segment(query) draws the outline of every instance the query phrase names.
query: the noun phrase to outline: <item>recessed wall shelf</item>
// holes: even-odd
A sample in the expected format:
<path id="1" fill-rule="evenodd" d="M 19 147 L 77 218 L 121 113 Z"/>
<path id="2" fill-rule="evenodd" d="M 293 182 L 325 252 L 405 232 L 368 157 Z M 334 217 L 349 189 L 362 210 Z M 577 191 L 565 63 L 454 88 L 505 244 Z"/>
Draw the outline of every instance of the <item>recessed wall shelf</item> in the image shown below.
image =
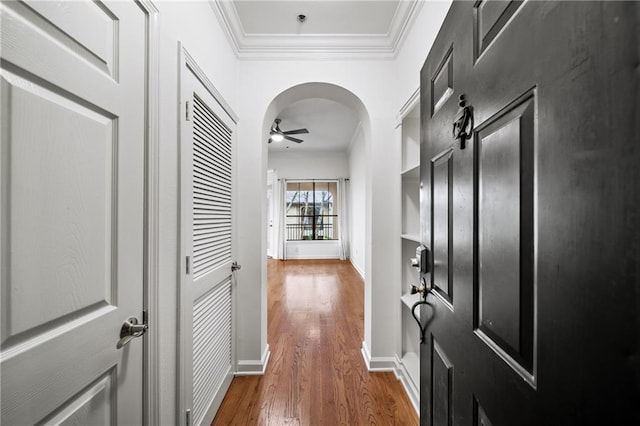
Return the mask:
<path id="1" fill-rule="evenodd" d="M 415 408 L 419 412 L 420 378 L 420 330 L 411 313 L 411 308 L 420 298 L 420 294 L 410 294 L 410 286 L 419 284 L 419 274 L 417 269 L 411 266 L 410 259 L 415 257 L 416 248 L 421 244 L 420 231 L 420 105 L 416 102 L 403 117 L 400 124 L 401 130 L 401 141 L 400 145 L 401 155 L 400 173 L 401 197 L 401 236 L 401 246 L 400 291 L 398 295 L 400 302 L 400 331 L 399 346 L 397 352 L 398 374 Z"/>

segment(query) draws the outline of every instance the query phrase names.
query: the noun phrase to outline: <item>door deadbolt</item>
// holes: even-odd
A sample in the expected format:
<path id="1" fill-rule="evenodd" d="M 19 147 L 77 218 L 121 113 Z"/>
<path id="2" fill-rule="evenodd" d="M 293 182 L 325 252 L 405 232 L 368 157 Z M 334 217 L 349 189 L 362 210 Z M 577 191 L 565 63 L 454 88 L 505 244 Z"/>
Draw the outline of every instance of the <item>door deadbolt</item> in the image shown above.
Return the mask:
<path id="1" fill-rule="evenodd" d="M 131 340 L 137 337 L 144 335 L 148 328 L 148 324 L 139 324 L 137 317 L 129 317 L 123 324 L 120 331 L 120 339 L 117 344 L 117 349 L 121 348 L 128 344 Z"/>

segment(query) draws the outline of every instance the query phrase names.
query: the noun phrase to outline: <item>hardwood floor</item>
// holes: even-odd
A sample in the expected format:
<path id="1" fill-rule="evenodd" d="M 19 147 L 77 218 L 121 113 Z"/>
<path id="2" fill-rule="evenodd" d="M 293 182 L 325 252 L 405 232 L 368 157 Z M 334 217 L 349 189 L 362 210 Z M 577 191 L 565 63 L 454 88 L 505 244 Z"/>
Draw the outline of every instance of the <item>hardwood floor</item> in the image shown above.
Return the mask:
<path id="1" fill-rule="evenodd" d="M 241 376 L 235 377 L 212 425 L 418 425 L 418 418 L 401 384 L 392 372 L 368 373 L 360 350 L 363 338 L 364 310 L 363 306 L 364 292 L 362 280 L 350 263 L 336 260 L 284 261 L 268 259 L 268 341 L 272 350 L 265 376 Z"/>

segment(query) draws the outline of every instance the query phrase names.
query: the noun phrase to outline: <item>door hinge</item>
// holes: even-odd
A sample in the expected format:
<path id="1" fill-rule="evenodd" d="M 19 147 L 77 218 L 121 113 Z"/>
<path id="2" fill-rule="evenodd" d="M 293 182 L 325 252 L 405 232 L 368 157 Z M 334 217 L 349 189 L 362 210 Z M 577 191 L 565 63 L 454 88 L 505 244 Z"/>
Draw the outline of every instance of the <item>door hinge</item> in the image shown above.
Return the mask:
<path id="1" fill-rule="evenodd" d="M 185 104 L 185 120 L 188 121 L 192 121 L 192 105 L 190 101 L 186 101 Z"/>
<path id="2" fill-rule="evenodd" d="M 188 276 L 191 272 L 191 258 L 190 256 L 186 256 L 185 267 L 185 271 Z"/>
<path id="3" fill-rule="evenodd" d="M 191 426 L 192 424 L 192 422 L 191 409 L 187 409 L 186 412 L 186 426 Z"/>

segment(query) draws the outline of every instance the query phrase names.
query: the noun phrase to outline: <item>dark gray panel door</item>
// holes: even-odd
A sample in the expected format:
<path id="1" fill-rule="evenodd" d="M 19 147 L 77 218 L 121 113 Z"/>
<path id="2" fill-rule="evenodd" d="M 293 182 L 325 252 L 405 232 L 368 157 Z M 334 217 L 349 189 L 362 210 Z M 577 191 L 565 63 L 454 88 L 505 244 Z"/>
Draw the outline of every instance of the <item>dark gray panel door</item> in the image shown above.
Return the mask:
<path id="1" fill-rule="evenodd" d="M 421 354 L 421 422 L 425 425 L 531 425 L 640 424 L 640 255 L 640 149 L 638 75 L 640 6 L 634 2 L 455 1 L 421 71 L 421 205 L 422 241 L 431 248 L 431 272 L 423 276 L 432 289 L 420 317 L 429 324 Z M 473 129 L 464 144 L 453 136 L 454 121 L 461 116 L 460 95 L 473 112 Z"/>

